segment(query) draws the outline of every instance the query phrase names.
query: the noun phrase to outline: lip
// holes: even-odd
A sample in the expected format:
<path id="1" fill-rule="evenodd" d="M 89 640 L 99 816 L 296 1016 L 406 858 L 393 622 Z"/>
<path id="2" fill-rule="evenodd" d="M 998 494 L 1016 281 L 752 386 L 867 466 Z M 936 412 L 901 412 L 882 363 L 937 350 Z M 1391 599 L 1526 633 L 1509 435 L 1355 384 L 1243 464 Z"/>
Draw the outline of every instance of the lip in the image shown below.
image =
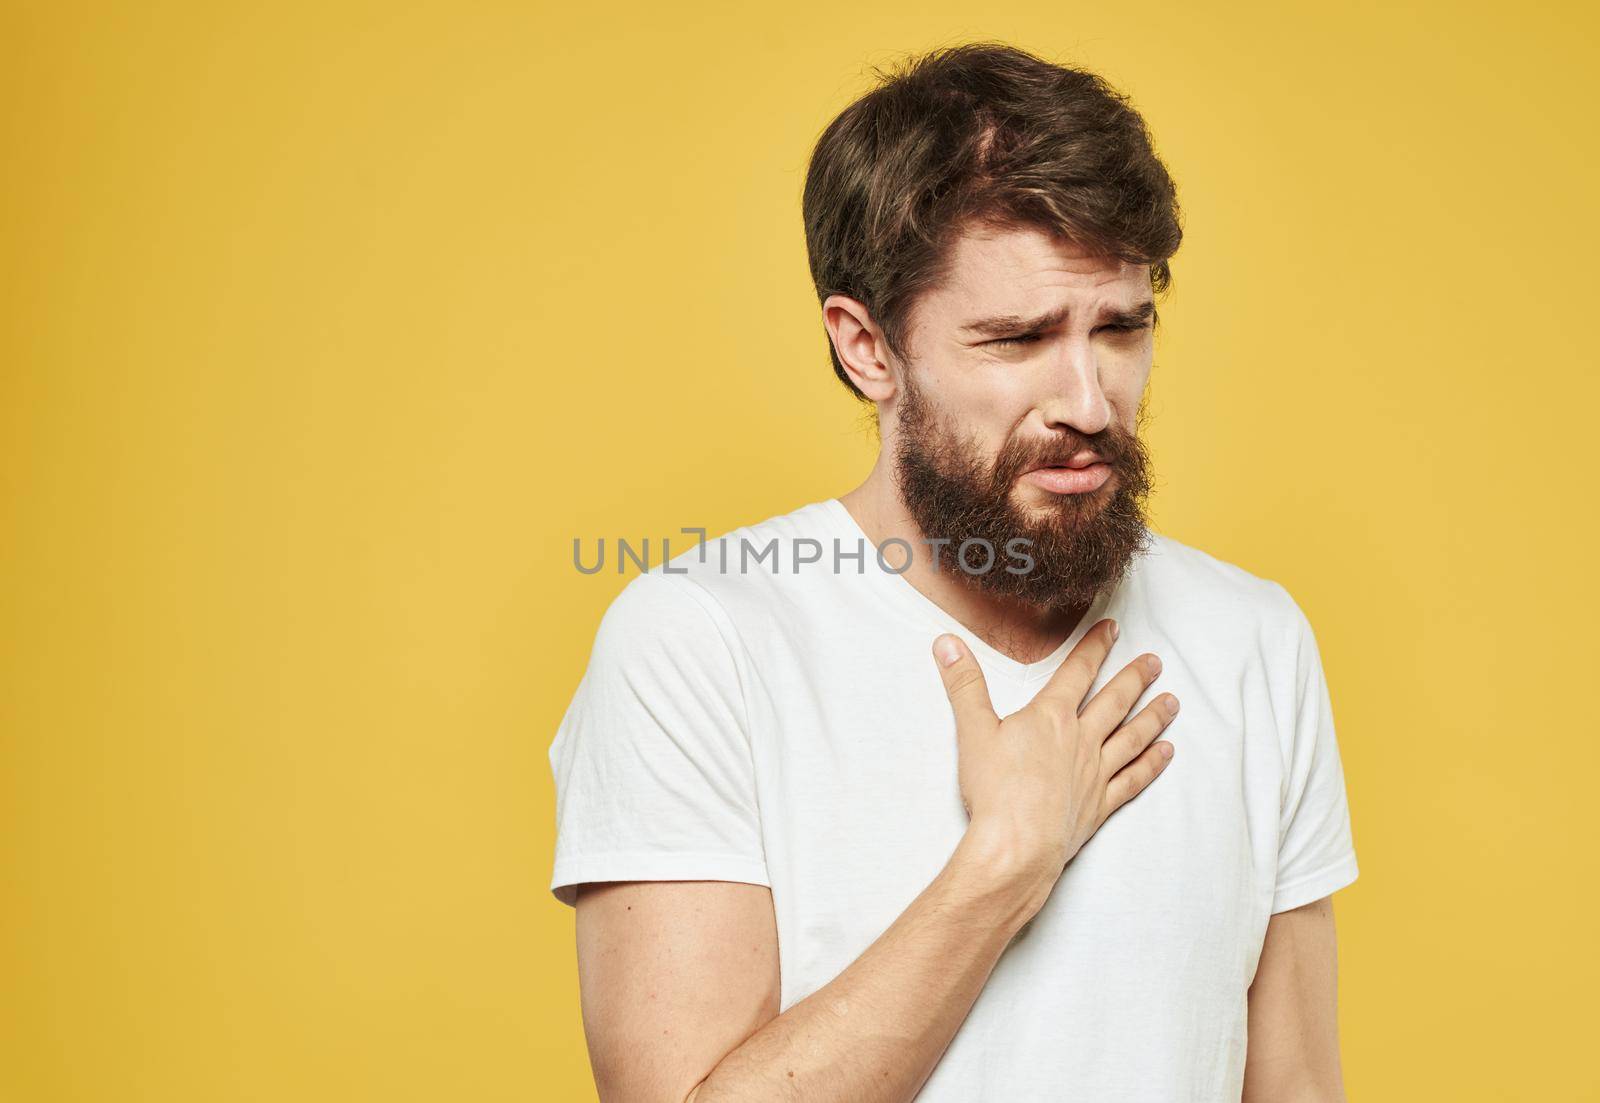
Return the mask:
<path id="1" fill-rule="evenodd" d="M 1079 494 L 1091 492 L 1104 485 L 1111 473 L 1111 466 L 1104 462 L 1094 462 L 1082 467 L 1041 467 L 1025 473 L 1023 479 L 1044 490 L 1059 494 Z"/>

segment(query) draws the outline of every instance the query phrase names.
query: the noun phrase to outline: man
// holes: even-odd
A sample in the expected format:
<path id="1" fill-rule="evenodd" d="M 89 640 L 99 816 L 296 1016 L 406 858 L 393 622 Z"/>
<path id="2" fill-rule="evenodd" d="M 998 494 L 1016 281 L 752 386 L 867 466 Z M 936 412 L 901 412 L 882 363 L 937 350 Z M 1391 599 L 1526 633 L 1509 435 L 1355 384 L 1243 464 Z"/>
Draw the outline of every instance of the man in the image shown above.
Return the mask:
<path id="1" fill-rule="evenodd" d="M 860 487 L 706 543 L 629 582 L 602 620 L 588 669 L 550 751 L 559 793 L 554 893 L 575 906 L 584 1019 L 600 1096 L 607 1101 L 718 1101 L 1341 1100 L 1335 1017 L 1335 940 L 1329 895 L 1358 874 L 1328 693 L 1311 625 L 1283 587 L 1145 528 L 1148 460 L 1139 438 L 1159 294 L 1181 237 L 1173 188 L 1137 114 L 1099 79 L 996 44 L 936 52 L 888 79 L 831 123 L 813 153 L 804 199 L 808 248 L 837 375 L 877 413 L 882 453 Z"/>

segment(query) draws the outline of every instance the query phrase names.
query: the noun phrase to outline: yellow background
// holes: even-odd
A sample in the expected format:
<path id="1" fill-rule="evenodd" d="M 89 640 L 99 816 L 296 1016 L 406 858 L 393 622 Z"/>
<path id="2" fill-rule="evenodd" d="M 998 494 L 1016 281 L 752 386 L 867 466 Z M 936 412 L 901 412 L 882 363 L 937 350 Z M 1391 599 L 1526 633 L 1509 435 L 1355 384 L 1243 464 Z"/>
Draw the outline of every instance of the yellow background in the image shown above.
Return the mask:
<path id="1" fill-rule="evenodd" d="M 1288 586 L 1316 625 L 1333 691 L 1363 876 L 1338 898 L 1345 1066 L 1353 1100 L 1594 1099 L 1596 727 L 1590 693 L 1596 599 L 1593 496 L 1596 20 L 1587 6 L 1383 3 L 1353 7 L 916 2 L 794 6 L 263 4 L 7 4 L 1 23 L 0 560 L 0 878 L 0 1098 L 22 1101 L 590 1100 L 568 912 L 547 894 L 553 817 L 546 747 L 584 665 L 598 615 L 625 579 L 573 571 L 571 540 L 732 528 L 850 488 L 867 470 L 873 442 L 830 370 L 806 270 L 798 202 L 809 146 L 830 117 L 869 85 L 868 64 L 964 38 L 996 37 L 1099 70 L 1135 97 L 1178 181 L 1187 223 L 1153 378 L 1157 528 Z"/>

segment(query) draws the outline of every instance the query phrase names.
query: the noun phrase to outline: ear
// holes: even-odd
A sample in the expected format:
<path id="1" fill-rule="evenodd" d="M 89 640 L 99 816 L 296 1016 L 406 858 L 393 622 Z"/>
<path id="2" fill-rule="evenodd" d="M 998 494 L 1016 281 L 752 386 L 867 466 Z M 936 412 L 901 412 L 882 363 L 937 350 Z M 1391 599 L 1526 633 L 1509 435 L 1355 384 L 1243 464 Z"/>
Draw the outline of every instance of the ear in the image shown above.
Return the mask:
<path id="1" fill-rule="evenodd" d="M 847 296 L 835 294 L 824 300 L 822 307 L 825 324 L 840 362 L 854 385 L 868 399 L 876 403 L 888 402 L 897 392 L 897 381 L 886 342 L 880 329 L 863 303 Z"/>

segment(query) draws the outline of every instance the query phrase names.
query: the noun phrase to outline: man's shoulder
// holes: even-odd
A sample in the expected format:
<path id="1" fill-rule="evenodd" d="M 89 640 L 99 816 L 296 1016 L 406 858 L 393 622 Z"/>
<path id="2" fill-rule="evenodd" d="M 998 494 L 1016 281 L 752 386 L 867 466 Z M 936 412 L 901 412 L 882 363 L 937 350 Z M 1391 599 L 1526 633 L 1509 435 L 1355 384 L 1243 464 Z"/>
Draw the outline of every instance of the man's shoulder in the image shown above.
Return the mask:
<path id="1" fill-rule="evenodd" d="M 702 540 L 655 569 L 663 575 L 689 578 L 701 584 L 708 584 L 715 578 L 790 573 L 796 554 L 803 557 L 816 554 L 807 542 L 827 545 L 840 537 L 840 531 L 829 501 L 818 501 L 712 536 L 700 530 L 684 530 L 704 536 Z"/>
<path id="2" fill-rule="evenodd" d="M 1152 532 L 1147 551 L 1141 556 L 1139 573 L 1151 602 L 1159 607 L 1174 608 L 1205 618 L 1211 623 L 1230 623 L 1276 631 L 1296 630 L 1303 614 L 1289 591 L 1281 583 L 1169 535 Z"/>
<path id="3" fill-rule="evenodd" d="M 700 530 L 686 530 L 691 537 L 700 536 L 690 547 L 635 574 L 613 598 L 602 618 L 599 634 L 603 641 L 636 648 L 648 640 L 662 645 L 703 643 L 720 637 L 731 639 L 733 618 L 745 606 L 771 601 L 775 591 L 795 588 L 801 578 L 820 576 L 838 532 L 824 502 L 815 502 L 711 537 Z M 796 558 L 809 561 L 796 569 Z"/>

